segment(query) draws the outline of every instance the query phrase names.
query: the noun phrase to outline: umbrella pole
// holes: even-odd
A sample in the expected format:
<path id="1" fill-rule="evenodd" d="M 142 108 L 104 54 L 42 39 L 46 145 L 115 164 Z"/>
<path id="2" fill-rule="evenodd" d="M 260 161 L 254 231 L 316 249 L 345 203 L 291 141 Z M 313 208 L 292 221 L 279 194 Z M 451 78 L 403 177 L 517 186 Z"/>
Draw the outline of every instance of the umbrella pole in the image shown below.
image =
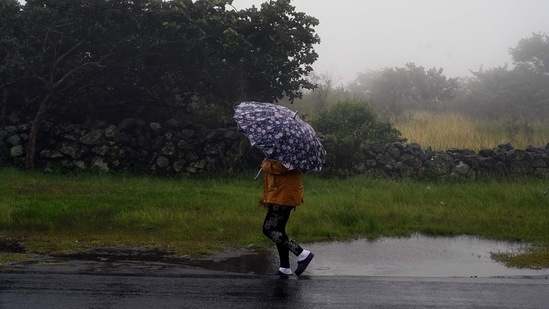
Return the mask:
<path id="1" fill-rule="evenodd" d="M 260 168 L 254 179 L 255 180 L 257 180 L 262 171 L 262 169 Z"/>

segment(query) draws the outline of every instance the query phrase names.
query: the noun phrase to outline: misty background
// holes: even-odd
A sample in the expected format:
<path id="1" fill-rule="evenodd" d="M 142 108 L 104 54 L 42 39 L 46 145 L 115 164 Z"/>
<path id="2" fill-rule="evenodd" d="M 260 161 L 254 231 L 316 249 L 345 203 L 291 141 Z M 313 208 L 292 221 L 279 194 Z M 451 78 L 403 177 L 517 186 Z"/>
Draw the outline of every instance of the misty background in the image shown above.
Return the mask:
<path id="1" fill-rule="evenodd" d="M 322 42 L 314 48 L 320 56 L 314 66 L 316 73 L 330 73 L 337 77 L 340 82 L 345 83 L 353 81 L 359 72 L 382 69 L 386 67 L 401 67 L 410 62 L 426 68 L 443 68 L 446 77 L 467 77 L 471 75 L 470 70 L 478 71 L 481 66 L 485 69 L 507 65 L 512 69 L 512 62 L 508 49 L 515 46 L 520 39 L 530 37 L 532 33 L 549 32 L 549 0 L 463 0 L 459 1 L 439 0 L 348 0 L 332 1 L 294 0 L 292 2 L 296 9 L 319 19 L 320 23 L 315 29 Z M 264 0 L 233 0 L 233 6 L 238 10 L 253 6 L 260 7 Z"/>

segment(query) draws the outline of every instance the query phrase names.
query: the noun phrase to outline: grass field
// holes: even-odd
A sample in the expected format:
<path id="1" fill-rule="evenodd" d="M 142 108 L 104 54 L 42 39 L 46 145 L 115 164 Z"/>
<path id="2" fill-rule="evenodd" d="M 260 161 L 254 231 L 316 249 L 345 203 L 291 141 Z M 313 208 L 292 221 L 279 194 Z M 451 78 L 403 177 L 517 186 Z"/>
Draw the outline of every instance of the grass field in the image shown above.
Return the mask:
<path id="1" fill-rule="evenodd" d="M 78 175 L 74 176 L 25 172 L 3 168 L 0 172 L 0 239 L 18 240 L 31 253 L 73 252 L 95 247 L 146 247 L 167 249 L 181 255 L 205 254 L 232 247 L 270 248 L 272 244 L 260 233 L 264 211 L 256 204 L 261 195 L 262 183 L 253 179 L 253 174 L 232 177 L 163 179 L 127 176 Z M 476 182 L 452 184 L 380 180 L 359 177 L 348 179 L 324 179 L 309 174 L 305 178 L 306 202 L 293 214 L 287 231 L 301 242 L 341 240 L 363 237 L 402 236 L 418 233 L 430 235 L 475 235 L 490 239 L 528 242 L 534 245 L 535 250 L 527 255 L 498 257 L 510 263 L 521 260 L 524 267 L 549 267 L 549 198 L 547 181 L 535 180 L 518 180 L 506 182 Z"/>

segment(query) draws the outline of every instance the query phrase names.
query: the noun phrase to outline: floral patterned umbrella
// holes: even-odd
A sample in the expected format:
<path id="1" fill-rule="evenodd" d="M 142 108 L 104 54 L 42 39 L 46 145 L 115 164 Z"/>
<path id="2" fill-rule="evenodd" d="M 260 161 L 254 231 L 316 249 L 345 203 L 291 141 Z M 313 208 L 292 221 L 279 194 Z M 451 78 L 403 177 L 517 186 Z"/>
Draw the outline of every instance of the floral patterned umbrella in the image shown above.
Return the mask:
<path id="1" fill-rule="evenodd" d="M 284 166 L 290 170 L 296 169 L 306 173 L 310 171 L 320 171 L 325 161 L 326 152 L 313 128 L 299 117 L 296 112 L 294 112 L 285 107 L 271 103 L 251 102 L 242 102 L 235 109 L 234 118 L 238 125 L 239 129 L 250 141 L 251 145 L 256 147 L 263 151 L 267 158 L 280 161 Z"/>

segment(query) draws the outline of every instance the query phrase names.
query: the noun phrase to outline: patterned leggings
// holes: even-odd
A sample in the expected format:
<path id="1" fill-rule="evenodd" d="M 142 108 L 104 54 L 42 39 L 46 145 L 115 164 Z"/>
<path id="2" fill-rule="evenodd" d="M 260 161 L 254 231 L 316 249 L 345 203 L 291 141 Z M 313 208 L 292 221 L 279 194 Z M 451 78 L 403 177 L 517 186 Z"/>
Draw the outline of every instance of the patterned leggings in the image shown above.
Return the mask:
<path id="1" fill-rule="evenodd" d="M 297 243 L 286 235 L 285 228 L 291 213 L 291 211 L 296 207 L 286 206 L 282 206 L 271 204 L 268 209 L 263 226 L 263 234 L 274 242 L 275 242 L 280 258 L 280 267 L 286 268 L 290 268 L 289 253 L 290 252 L 297 256 L 304 250 Z"/>

